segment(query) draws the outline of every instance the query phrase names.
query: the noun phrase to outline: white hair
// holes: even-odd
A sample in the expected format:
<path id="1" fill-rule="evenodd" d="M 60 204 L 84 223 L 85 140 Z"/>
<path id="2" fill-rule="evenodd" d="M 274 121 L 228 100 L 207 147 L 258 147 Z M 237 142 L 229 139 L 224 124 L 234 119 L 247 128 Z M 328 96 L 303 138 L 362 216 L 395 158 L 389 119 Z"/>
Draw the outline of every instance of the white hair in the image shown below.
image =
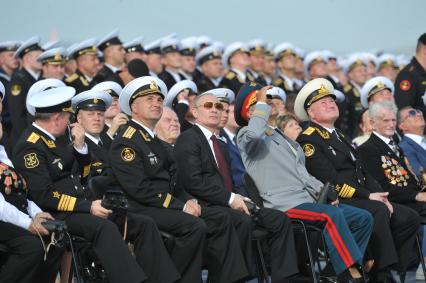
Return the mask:
<path id="1" fill-rule="evenodd" d="M 382 102 L 377 102 L 370 104 L 368 111 L 368 112 L 370 119 L 375 120 L 377 120 L 378 119 L 380 115 L 380 111 L 383 109 L 388 110 L 397 115 L 398 109 L 394 102 L 390 101 L 380 101 Z"/>

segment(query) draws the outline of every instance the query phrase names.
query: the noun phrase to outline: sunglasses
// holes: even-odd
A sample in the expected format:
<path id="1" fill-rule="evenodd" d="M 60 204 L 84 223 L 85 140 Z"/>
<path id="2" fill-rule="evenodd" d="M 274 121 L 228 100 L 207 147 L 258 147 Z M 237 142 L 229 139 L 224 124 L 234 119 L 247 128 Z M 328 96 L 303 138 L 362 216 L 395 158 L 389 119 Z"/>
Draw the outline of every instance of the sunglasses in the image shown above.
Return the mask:
<path id="1" fill-rule="evenodd" d="M 408 117 L 414 117 L 419 114 L 422 115 L 422 111 L 418 109 L 413 109 L 409 110 L 407 114 L 408 114 Z"/>
<path id="2" fill-rule="evenodd" d="M 413 117 L 417 117 L 415 116 L 419 115 L 423 116 L 423 114 L 421 110 L 417 109 L 412 109 L 407 112 L 407 116 L 401 121 L 403 122 L 407 119 L 411 117 L 411 118 Z"/>
<path id="3" fill-rule="evenodd" d="M 222 104 L 223 103 L 218 102 L 214 103 L 216 102 L 205 102 L 205 103 L 197 107 L 203 106 L 204 108 L 208 110 L 213 108 L 213 106 L 216 110 L 220 111 L 223 111 L 224 107 Z"/>

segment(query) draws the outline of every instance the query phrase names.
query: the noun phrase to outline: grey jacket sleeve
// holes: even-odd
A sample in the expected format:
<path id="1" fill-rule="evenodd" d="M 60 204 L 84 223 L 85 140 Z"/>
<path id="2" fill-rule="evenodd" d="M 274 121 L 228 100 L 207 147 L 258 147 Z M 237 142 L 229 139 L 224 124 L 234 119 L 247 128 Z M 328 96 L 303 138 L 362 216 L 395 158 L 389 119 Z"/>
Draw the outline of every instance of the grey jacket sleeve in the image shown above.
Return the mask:
<path id="1" fill-rule="evenodd" d="M 262 103 L 256 103 L 254 111 L 249 121 L 248 125 L 240 130 L 237 137 L 237 144 L 241 152 L 244 152 L 248 156 L 252 156 L 264 150 L 265 145 L 264 140 L 266 130 L 269 129 L 267 122 L 270 115 L 271 108 L 269 105 Z"/>

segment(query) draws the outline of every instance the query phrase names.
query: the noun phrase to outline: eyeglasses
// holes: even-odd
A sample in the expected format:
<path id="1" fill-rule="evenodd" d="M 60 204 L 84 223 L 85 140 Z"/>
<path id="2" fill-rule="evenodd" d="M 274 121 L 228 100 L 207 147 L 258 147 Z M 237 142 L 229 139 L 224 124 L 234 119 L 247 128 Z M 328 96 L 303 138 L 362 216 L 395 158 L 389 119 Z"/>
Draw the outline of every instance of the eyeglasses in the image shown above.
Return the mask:
<path id="1" fill-rule="evenodd" d="M 407 112 L 407 116 L 400 122 L 404 122 L 407 119 L 411 117 L 417 117 L 415 116 L 419 115 L 423 116 L 423 112 L 421 110 L 417 109 L 412 109 Z"/>
<path id="2" fill-rule="evenodd" d="M 219 111 L 223 111 L 224 107 L 222 104 L 223 103 L 215 102 L 217 103 L 213 102 L 206 102 L 202 105 L 197 106 L 199 107 L 202 106 L 206 109 L 210 109 L 214 107 L 215 109 Z"/>
<path id="3" fill-rule="evenodd" d="M 417 109 L 412 109 L 407 112 L 409 113 L 407 113 L 409 117 L 414 117 L 418 114 L 422 115 L 423 114 L 421 110 Z"/>

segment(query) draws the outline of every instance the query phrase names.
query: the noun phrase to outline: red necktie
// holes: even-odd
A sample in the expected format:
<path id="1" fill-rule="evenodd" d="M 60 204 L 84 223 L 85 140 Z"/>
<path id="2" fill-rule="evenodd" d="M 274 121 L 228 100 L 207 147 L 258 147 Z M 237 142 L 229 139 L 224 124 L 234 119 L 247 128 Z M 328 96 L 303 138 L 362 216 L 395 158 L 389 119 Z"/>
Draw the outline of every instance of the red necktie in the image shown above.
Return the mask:
<path id="1" fill-rule="evenodd" d="M 227 163 L 223 155 L 219 144 L 215 135 L 211 135 L 211 140 L 213 145 L 214 155 L 215 155 L 219 171 L 223 179 L 225 188 L 230 191 L 232 192 L 233 188 L 232 181 Z"/>

